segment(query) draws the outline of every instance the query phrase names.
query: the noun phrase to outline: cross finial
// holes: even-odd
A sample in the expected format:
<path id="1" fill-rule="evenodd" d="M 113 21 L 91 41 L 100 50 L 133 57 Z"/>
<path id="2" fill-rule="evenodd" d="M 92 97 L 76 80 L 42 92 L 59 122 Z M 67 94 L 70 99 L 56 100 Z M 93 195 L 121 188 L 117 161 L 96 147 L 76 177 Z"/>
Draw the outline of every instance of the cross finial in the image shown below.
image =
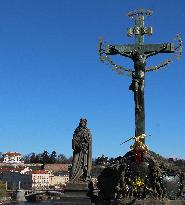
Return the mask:
<path id="1" fill-rule="evenodd" d="M 143 8 L 139 9 L 138 9 L 128 13 L 128 17 L 133 18 L 136 16 L 151 16 L 153 13 L 153 11 L 149 9 L 148 10 L 144 10 Z"/>
<path id="2" fill-rule="evenodd" d="M 146 34 L 150 36 L 151 34 L 152 36 L 152 27 L 144 27 L 144 17 L 147 16 L 151 16 L 153 12 L 150 10 L 139 9 L 132 12 L 129 12 L 128 15 L 129 17 L 134 18 L 135 16 L 135 27 L 133 28 L 129 28 L 127 34 L 130 38 L 133 34 L 134 36 L 135 34 L 136 44 L 143 45 L 144 43 L 144 35 Z"/>

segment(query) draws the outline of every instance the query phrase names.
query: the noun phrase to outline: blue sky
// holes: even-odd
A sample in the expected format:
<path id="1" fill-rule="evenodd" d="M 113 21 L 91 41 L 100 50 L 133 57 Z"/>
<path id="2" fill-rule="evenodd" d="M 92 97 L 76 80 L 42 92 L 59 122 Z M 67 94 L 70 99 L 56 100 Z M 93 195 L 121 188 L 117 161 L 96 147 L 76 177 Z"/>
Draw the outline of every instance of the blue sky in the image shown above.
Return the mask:
<path id="1" fill-rule="evenodd" d="M 140 8 L 152 9 L 155 13 L 146 19 L 145 25 L 153 26 L 154 32 L 151 38 L 145 37 L 145 43 L 156 43 L 171 42 L 178 32 L 185 38 L 185 3 L 181 0 L 136 0 L 132 1 L 128 0 L 96 0 L 92 1 L 82 0 L 15 0 L 0 0 L 0 136 L 1 142 L 0 151 L 18 151 L 24 154 L 32 152 L 40 153 L 44 150 L 55 150 L 68 156 L 72 155 L 71 141 L 74 129 L 78 126 L 80 117 L 88 118 L 88 126 L 91 130 L 93 137 L 93 156 L 96 157 L 103 154 L 109 157 L 123 155 L 128 151 L 131 142 L 120 146 L 121 142 L 134 134 L 134 106 L 133 93 L 128 88 L 132 80 L 125 76 L 119 76 L 107 66 L 99 62 L 97 51 L 98 37 L 103 36 L 107 42 L 121 44 L 134 43 L 134 39 L 126 36 L 126 29 L 133 26 L 134 22 L 127 17 L 127 12 Z M 185 131 L 184 127 L 185 123 L 185 78 L 184 55 L 180 60 L 176 60 L 165 69 L 160 71 L 147 73 L 145 90 L 146 132 L 152 135 L 146 142 L 151 149 L 165 156 L 185 157 Z M 166 54 L 161 55 L 150 58 L 147 65 L 154 65 L 170 56 Z M 126 66 L 132 66 L 132 62 L 125 58 L 121 58 L 117 61 Z"/>

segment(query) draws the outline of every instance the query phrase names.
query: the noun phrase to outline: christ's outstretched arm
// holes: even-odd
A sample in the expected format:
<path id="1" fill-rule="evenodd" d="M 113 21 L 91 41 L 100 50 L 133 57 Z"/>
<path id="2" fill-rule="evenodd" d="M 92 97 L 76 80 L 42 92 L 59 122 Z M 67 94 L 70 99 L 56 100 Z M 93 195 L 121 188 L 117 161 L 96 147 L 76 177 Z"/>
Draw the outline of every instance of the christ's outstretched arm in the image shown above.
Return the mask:
<path id="1" fill-rule="evenodd" d="M 146 58 L 151 57 L 149 56 L 153 56 L 159 53 L 167 48 L 167 46 L 168 45 L 164 44 L 163 45 L 159 47 L 159 48 L 154 51 L 147 53 L 145 53 Z"/>
<path id="2" fill-rule="evenodd" d="M 114 55 L 119 54 L 126 57 L 131 58 L 131 52 L 127 51 L 125 46 L 110 45 L 107 45 L 105 49 L 105 54 L 110 55 Z"/>

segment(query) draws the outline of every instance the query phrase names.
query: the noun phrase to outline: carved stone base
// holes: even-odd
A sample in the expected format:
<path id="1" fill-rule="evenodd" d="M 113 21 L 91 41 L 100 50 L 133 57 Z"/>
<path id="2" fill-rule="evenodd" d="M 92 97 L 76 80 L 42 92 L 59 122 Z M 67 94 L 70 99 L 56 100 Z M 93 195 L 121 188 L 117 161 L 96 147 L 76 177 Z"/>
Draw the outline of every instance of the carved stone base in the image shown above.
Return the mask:
<path id="1" fill-rule="evenodd" d="M 66 186 L 63 197 L 59 201 L 54 204 L 59 205 L 79 205 L 91 205 L 91 200 L 87 195 L 89 189 L 88 188 L 88 183 L 84 182 L 85 183 L 75 183 L 69 182 Z"/>
<path id="2" fill-rule="evenodd" d="M 88 189 L 89 191 L 88 187 L 88 183 L 85 182 L 81 183 L 75 183 L 69 182 L 69 184 L 68 182 L 64 191 L 64 195 L 67 196 L 74 196 L 78 197 L 81 196 L 86 197 L 87 195 Z"/>
<path id="3" fill-rule="evenodd" d="M 153 152 L 149 151 L 143 156 L 138 158 L 139 154 L 130 151 L 125 154 L 124 157 L 120 157 L 116 158 L 114 164 L 112 164 L 108 167 L 103 170 L 98 178 L 97 188 L 99 189 L 98 198 L 100 201 L 106 200 L 110 202 L 111 200 L 120 200 L 124 202 L 123 205 L 128 204 L 126 200 L 130 201 L 137 200 L 136 204 L 140 205 L 148 204 L 152 205 L 159 204 L 173 204 L 169 201 L 173 199 L 174 204 L 182 205 L 182 201 L 177 200 L 182 198 L 183 194 L 184 178 L 183 173 L 179 170 L 176 169 L 170 164 Z M 117 201 L 114 204 L 121 204 L 121 202 Z M 166 198 L 168 200 L 166 203 Z M 183 203 L 185 204 L 185 200 Z"/>

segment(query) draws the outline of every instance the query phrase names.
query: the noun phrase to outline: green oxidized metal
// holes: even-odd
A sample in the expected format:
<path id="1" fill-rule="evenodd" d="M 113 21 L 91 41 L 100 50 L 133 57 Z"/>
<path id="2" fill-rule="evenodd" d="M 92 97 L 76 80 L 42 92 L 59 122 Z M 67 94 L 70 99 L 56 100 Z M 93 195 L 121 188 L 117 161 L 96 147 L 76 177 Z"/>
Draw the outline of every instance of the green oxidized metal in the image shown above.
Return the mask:
<path id="1" fill-rule="evenodd" d="M 144 44 L 144 34 L 151 35 L 152 33 L 152 27 L 144 27 L 144 19 L 146 15 L 151 15 L 151 11 L 138 10 L 133 13 L 131 12 L 129 13 L 129 17 L 135 18 L 135 28 L 128 28 L 128 36 L 135 35 L 135 44 L 125 44 L 121 45 L 113 44 L 105 44 L 105 49 L 102 48 L 104 42 L 100 42 L 99 49 L 99 53 L 102 61 L 107 60 L 111 65 L 115 67 L 115 70 L 122 69 L 123 72 L 129 72 L 132 76 L 132 82 L 129 88 L 131 90 L 134 92 L 135 110 L 135 136 L 137 136 L 145 133 L 145 120 L 144 97 L 144 90 L 145 72 L 155 70 L 166 65 L 171 62 L 171 59 L 168 59 L 158 66 L 153 67 L 146 70 L 146 60 L 150 57 L 160 53 L 174 53 L 176 48 L 173 43 L 149 44 Z M 134 69 L 128 69 L 119 66 L 114 63 L 110 58 L 111 55 L 120 55 L 132 59 L 134 63 Z"/>

